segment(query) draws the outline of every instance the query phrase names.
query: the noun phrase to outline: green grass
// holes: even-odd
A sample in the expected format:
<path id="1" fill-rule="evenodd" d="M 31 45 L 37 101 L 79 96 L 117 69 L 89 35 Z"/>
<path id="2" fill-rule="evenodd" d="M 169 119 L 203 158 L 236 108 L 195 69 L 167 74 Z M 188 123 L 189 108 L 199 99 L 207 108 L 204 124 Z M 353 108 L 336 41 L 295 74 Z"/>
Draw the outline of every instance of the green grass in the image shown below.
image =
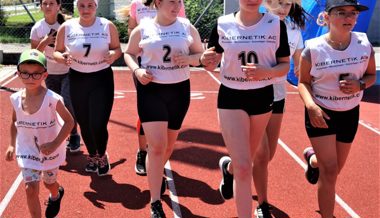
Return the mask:
<path id="1" fill-rule="evenodd" d="M 28 14 L 23 14 L 21 15 L 17 15 L 8 17 L 7 20 L 7 25 L 23 24 L 27 23 L 31 23 L 32 21 Z M 41 12 L 34 12 L 36 13 L 31 13 L 35 20 L 36 21 L 37 21 L 43 18 L 43 13 Z"/>

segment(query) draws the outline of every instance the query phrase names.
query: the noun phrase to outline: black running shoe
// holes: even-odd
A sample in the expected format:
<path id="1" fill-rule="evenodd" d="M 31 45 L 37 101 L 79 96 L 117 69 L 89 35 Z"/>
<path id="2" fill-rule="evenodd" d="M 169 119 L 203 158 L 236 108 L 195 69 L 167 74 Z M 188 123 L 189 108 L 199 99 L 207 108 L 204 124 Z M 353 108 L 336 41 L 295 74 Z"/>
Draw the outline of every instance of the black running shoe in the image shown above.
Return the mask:
<path id="1" fill-rule="evenodd" d="M 80 136 L 78 134 L 74 134 L 70 136 L 69 141 L 68 147 L 71 153 L 79 152 L 80 150 Z"/>
<path id="2" fill-rule="evenodd" d="M 156 201 L 152 203 L 151 204 L 151 218 L 166 218 L 165 214 L 163 210 L 161 201 L 159 200 Z"/>
<path id="3" fill-rule="evenodd" d="M 103 176 L 108 175 L 109 172 L 111 168 L 109 162 L 108 155 L 106 152 L 103 156 L 98 158 L 98 169 L 97 174 L 98 172 L 98 176 Z"/>
<path id="4" fill-rule="evenodd" d="M 308 182 L 312 184 L 316 184 L 318 182 L 319 176 L 319 169 L 317 168 L 313 168 L 310 163 L 310 160 L 313 155 L 315 155 L 315 153 L 312 147 L 308 147 L 304 150 L 303 154 L 305 159 L 307 163 L 307 167 L 305 172 L 305 176 Z"/>
<path id="5" fill-rule="evenodd" d="M 219 189 L 220 192 L 222 196 L 225 200 L 231 199 L 233 196 L 233 175 L 230 174 L 227 170 L 228 165 L 231 161 L 230 157 L 226 156 L 223 156 L 219 161 L 219 166 L 222 172 L 222 175 L 223 177 L 220 184 Z"/>
<path id="6" fill-rule="evenodd" d="M 85 168 L 85 171 L 88 172 L 94 172 L 94 173 L 98 171 L 98 160 L 97 156 L 93 156 L 89 155 L 87 158 L 88 162 Z"/>
<path id="7" fill-rule="evenodd" d="M 160 191 L 161 195 L 163 195 L 164 194 L 166 189 L 167 189 L 167 181 L 165 175 L 162 180 L 161 190 Z"/>
<path id="8" fill-rule="evenodd" d="M 264 202 L 256 208 L 256 218 L 273 218 L 270 212 L 270 207 L 268 203 Z"/>
<path id="9" fill-rule="evenodd" d="M 145 176 L 147 175 L 146 170 L 146 161 L 147 151 L 143 150 L 139 150 L 136 155 L 136 159 L 135 170 L 136 174 L 141 176 Z"/>
<path id="10" fill-rule="evenodd" d="M 45 213 L 45 217 L 48 218 L 55 218 L 58 214 L 60 210 L 61 201 L 63 197 L 64 193 L 64 189 L 63 187 L 59 187 L 59 198 L 54 201 L 49 197 L 47 204 L 47 207 Z"/>

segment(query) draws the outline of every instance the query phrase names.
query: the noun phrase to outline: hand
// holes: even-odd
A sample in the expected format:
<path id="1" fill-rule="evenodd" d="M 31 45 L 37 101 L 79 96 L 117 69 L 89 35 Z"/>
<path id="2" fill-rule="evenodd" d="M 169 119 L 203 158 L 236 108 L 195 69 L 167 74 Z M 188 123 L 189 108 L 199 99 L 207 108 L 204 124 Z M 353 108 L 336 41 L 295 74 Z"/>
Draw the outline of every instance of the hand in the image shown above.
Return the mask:
<path id="1" fill-rule="evenodd" d="M 262 65 L 251 63 L 246 63 L 248 64 L 244 66 L 241 66 L 242 70 L 245 74 L 248 79 L 254 80 L 256 81 L 266 79 L 270 77 L 271 76 L 267 73 L 270 72 L 270 68 L 266 67 Z"/>
<path id="2" fill-rule="evenodd" d="M 45 143 L 40 145 L 39 146 L 41 153 L 45 154 L 43 155 L 48 155 L 52 153 L 57 149 L 57 145 L 53 144 L 55 143 L 50 142 L 49 143 Z"/>
<path id="3" fill-rule="evenodd" d="M 115 51 L 112 50 L 108 52 L 108 53 L 104 58 L 104 59 L 108 64 L 112 64 L 115 60 L 115 53 L 116 55 Z"/>
<path id="4" fill-rule="evenodd" d="M 64 64 L 68 66 L 70 66 L 72 62 L 72 57 L 68 52 L 64 52 L 62 55 L 62 56 L 64 59 Z"/>
<path id="5" fill-rule="evenodd" d="M 153 76 L 150 72 L 145 70 L 145 69 L 140 68 L 134 71 L 134 72 L 136 76 L 136 77 L 139 81 L 141 84 L 145 85 L 152 81 L 154 77 Z"/>
<path id="6" fill-rule="evenodd" d="M 181 53 L 176 53 L 178 54 L 173 54 L 172 57 L 173 63 L 180 66 L 187 65 L 189 65 L 191 60 L 189 56 L 185 54 Z"/>
<path id="7" fill-rule="evenodd" d="M 45 36 L 42 40 L 45 44 L 46 42 L 46 45 L 52 45 L 54 46 L 56 38 L 56 31 L 50 31 L 50 33 Z"/>
<path id="8" fill-rule="evenodd" d="M 12 161 L 14 158 L 14 154 L 15 150 L 14 146 L 8 146 L 6 153 L 6 158 L 5 156 L 6 161 Z"/>
<path id="9" fill-rule="evenodd" d="M 215 51 L 215 47 L 210 47 L 212 48 L 208 48 L 202 55 L 200 59 L 202 65 L 204 66 L 215 65 L 217 61 L 216 53 Z"/>
<path id="10" fill-rule="evenodd" d="M 307 110 L 309 117 L 311 123 L 313 127 L 318 128 L 328 128 L 328 126 L 325 120 L 325 119 L 330 120 L 330 118 L 318 105 L 314 104 L 313 106 L 307 108 Z"/>
<path id="11" fill-rule="evenodd" d="M 339 81 L 339 87 L 341 91 L 345 94 L 350 95 L 348 94 L 353 94 L 360 91 L 360 82 L 357 80 L 346 80 L 344 79 Z"/>

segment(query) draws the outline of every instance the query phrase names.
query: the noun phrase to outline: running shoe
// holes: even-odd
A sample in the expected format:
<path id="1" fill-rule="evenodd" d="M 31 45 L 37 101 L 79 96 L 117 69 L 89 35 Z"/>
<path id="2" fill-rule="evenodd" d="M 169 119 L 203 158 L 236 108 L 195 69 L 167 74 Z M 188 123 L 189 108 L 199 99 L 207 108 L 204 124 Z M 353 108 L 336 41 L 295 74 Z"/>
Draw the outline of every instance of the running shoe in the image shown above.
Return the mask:
<path id="1" fill-rule="evenodd" d="M 143 150 L 139 150 L 136 155 L 136 159 L 135 170 L 136 174 L 141 176 L 145 176 L 147 175 L 146 170 L 146 161 L 147 151 Z"/>
<path id="2" fill-rule="evenodd" d="M 111 167 L 109 163 L 109 160 L 108 155 L 106 152 L 103 156 L 98 158 L 98 172 L 97 170 L 98 176 L 103 176 L 108 175 L 109 171 L 110 171 Z"/>
<path id="3" fill-rule="evenodd" d="M 222 173 L 222 179 L 219 188 L 220 193 L 225 200 L 231 199 L 233 196 L 233 175 L 228 172 L 227 169 L 229 163 L 230 165 L 231 160 L 230 157 L 226 156 L 223 156 L 219 161 L 219 166 Z"/>
<path id="4" fill-rule="evenodd" d="M 161 201 L 159 200 L 156 201 L 152 203 L 151 204 L 151 218 L 166 218 L 166 216 L 163 210 Z"/>
<path id="5" fill-rule="evenodd" d="M 64 188 L 60 186 L 58 192 L 59 192 L 59 196 L 58 199 L 54 200 L 54 201 L 49 197 L 47 204 L 47 207 L 45 213 L 45 217 L 48 218 L 55 218 L 58 214 L 60 210 L 61 201 L 64 195 Z"/>
<path id="6" fill-rule="evenodd" d="M 256 218 L 273 218 L 270 212 L 270 207 L 268 203 L 267 202 L 263 202 L 262 204 L 257 206 L 256 211 Z"/>
<path id="7" fill-rule="evenodd" d="M 97 156 L 95 156 L 89 155 L 87 158 L 88 162 L 85 168 L 85 171 L 88 172 L 92 172 L 94 173 L 98 171 L 98 160 Z"/>
<path id="8" fill-rule="evenodd" d="M 69 137 L 69 142 L 67 146 L 69 149 L 71 153 L 79 152 L 80 150 L 80 136 L 78 134 L 74 134 Z"/>
<path id="9" fill-rule="evenodd" d="M 307 163 L 307 167 L 305 172 L 305 176 L 308 182 L 312 184 L 316 184 L 318 182 L 319 174 L 319 169 L 317 168 L 312 167 L 310 163 L 310 160 L 313 155 L 315 155 L 315 153 L 312 147 L 308 147 L 304 150 L 303 154 L 305 159 Z"/>

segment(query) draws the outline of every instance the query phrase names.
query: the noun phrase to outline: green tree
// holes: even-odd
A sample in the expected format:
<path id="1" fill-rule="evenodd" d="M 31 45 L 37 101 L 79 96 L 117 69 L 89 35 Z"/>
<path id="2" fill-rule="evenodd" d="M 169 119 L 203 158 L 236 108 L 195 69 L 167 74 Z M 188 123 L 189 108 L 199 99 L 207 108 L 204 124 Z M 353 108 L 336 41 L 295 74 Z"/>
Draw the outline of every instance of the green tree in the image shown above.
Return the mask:
<path id="1" fill-rule="evenodd" d="M 0 6 L 0 26 L 5 26 L 7 18 L 4 11 L 3 10 L 1 3 Z"/>
<path id="2" fill-rule="evenodd" d="M 185 3 L 186 14 L 188 19 L 193 23 L 198 30 L 203 42 L 203 40 L 208 38 L 211 31 L 214 27 L 216 23 L 217 18 L 223 14 L 223 0 L 205 1 L 206 0 L 186 0 Z M 195 23 L 207 7 L 209 5 L 210 1 L 213 1 L 208 9 L 199 20 L 195 25 Z"/>

